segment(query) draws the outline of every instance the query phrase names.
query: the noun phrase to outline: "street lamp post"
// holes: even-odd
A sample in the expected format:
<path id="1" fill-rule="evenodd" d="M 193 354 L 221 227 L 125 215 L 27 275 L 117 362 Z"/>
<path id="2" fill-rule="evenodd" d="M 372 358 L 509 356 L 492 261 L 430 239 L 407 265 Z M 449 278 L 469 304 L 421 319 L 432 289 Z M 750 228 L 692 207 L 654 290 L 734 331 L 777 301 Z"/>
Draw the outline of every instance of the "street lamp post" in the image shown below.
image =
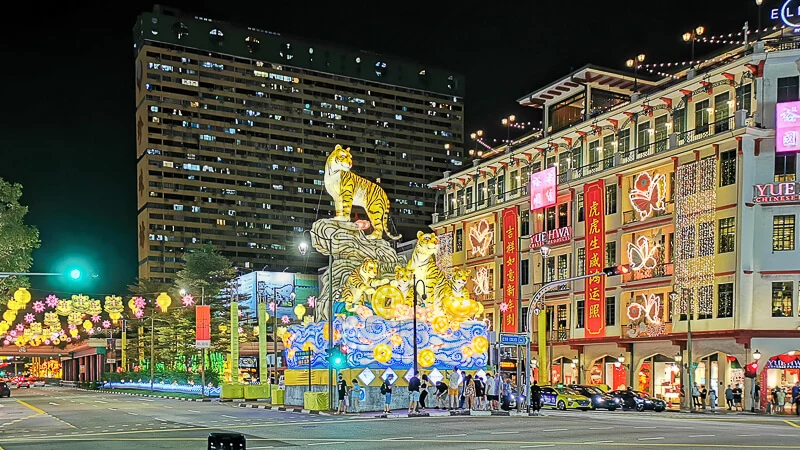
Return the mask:
<path id="1" fill-rule="evenodd" d="M 682 369 L 682 365 L 681 363 L 683 359 L 680 350 L 674 357 L 675 362 L 677 363 L 678 373 L 678 379 L 681 381 L 680 386 L 678 391 L 679 405 L 681 404 L 682 400 L 680 396 L 682 390 L 685 396 L 686 391 L 685 386 L 683 382 L 682 375 L 683 377 Z"/>
<path id="2" fill-rule="evenodd" d="M 684 391 L 688 394 L 690 393 L 694 385 L 693 380 L 694 376 L 693 359 L 692 321 L 694 314 L 694 302 L 692 296 L 689 296 L 687 316 L 687 374 L 687 387 Z M 690 402 L 692 397 L 689 395 L 685 395 L 686 399 L 686 410 L 692 410 L 692 405 Z"/>
<path id="3" fill-rule="evenodd" d="M 475 149 L 469 149 L 469 155 L 477 159 L 483 157 L 483 151 L 478 148 L 479 143 L 480 139 L 483 135 L 483 130 L 479 130 L 470 134 L 471 141 L 475 141 Z"/>
<path id="4" fill-rule="evenodd" d="M 703 34 L 706 29 L 702 26 L 698 26 L 689 32 L 684 33 L 682 37 L 685 42 L 691 42 L 691 68 L 693 69 L 695 66 L 695 60 L 694 62 L 695 55 L 695 51 L 694 49 L 697 38 Z"/>
<path id="5" fill-rule="evenodd" d="M 626 61 L 626 67 L 633 69 L 634 75 L 634 79 L 633 94 L 638 92 L 637 84 L 638 86 L 638 69 L 643 61 L 645 60 L 646 56 L 644 53 L 638 55 L 635 59 L 632 58 Z"/>
<path id="6" fill-rule="evenodd" d="M 761 26 L 761 21 L 762 9 L 761 9 L 763 2 L 763 0 L 755 0 L 755 2 L 758 8 L 758 16 L 757 21 L 758 27 L 756 31 L 756 33 L 760 32 Z M 747 39 L 746 35 L 745 37 L 745 41 Z"/>
<path id="7" fill-rule="evenodd" d="M 510 129 L 516 121 L 516 115 L 509 115 L 501 120 L 502 125 L 507 129 L 506 152 L 510 152 L 511 146 L 510 133 Z"/>
<path id="8" fill-rule="evenodd" d="M 415 275 L 413 275 L 414 302 L 413 307 L 413 374 L 417 376 L 418 369 L 417 352 L 418 354 L 417 333 L 417 302 L 418 304 L 417 289 L 418 283 L 421 283 L 423 287 L 423 291 L 422 298 L 423 302 L 427 300 L 427 286 L 423 280 L 417 280 Z"/>

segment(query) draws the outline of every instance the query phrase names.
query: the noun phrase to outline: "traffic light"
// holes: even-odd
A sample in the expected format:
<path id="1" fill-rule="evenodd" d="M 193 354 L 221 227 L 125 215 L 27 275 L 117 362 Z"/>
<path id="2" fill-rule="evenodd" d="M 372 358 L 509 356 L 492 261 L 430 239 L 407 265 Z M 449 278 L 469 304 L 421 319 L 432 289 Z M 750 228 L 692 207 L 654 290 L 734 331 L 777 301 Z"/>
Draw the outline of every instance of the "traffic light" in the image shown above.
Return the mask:
<path id="1" fill-rule="evenodd" d="M 78 269 L 73 269 L 69 272 L 69 276 L 73 279 L 76 280 L 80 278 L 81 276 L 81 271 Z"/>
<path id="2" fill-rule="evenodd" d="M 339 370 L 347 367 L 347 360 L 345 355 L 339 346 L 325 350 L 328 354 L 328 361 L 331 367 L 331 368 Z"/>
<path id="3" fill-rule="evenodd" d="M 607 276 L 622 275 L 630 273 L 631 269 L 629 265 L 616 265 L 618 266 L 613 266 L 603 269 L 603 273 Z"/>

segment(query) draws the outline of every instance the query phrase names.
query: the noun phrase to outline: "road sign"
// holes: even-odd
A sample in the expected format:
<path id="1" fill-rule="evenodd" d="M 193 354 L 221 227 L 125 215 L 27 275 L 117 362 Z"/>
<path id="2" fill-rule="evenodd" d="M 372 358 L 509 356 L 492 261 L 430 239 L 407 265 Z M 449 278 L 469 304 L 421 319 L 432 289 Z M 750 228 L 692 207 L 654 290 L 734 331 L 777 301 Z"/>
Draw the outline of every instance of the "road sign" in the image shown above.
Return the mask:
<path id="1" fill-rule="evenodd" d="M 510 345 L 523 346 L 528 345 L 529 340 L 528 336 L 523 334 L 509 333 L 500 333 L 500 345 Z"/>
<path id="2" fill-rule="evenodd" d="M 109 358 L 105 361 L 109 364 L 115 364 L 117 362 L 116 359 L 113 359 Z"/>
<path id="3" fill-rule="evenodd" d="M 312 355 L 312 351 L 298 351 L 300 352 L 295 352 L 295 357 L 298 358 L 308 357 Z"/>

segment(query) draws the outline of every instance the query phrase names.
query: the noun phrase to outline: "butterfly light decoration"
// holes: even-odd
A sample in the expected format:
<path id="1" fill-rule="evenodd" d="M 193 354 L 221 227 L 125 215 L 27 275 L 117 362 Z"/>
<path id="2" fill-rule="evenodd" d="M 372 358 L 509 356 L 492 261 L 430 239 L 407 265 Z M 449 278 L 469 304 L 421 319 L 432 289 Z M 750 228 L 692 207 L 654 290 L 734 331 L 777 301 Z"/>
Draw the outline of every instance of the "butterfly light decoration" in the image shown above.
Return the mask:
<path id="1" fill-rule="evenodd" d="M 637 271 L 643 269 L 653 270 L 658 263 L 657 256 L 658 245 L 651 246 L 649 239 L 645 236 L 639 236 L 634 243 L 629 241 L 627 248 L 627 253 L 630 266 L 632 270 Z"/>
<path id="2" fill-rule="evenodd" d="M 636 178 L 633 186 L 630 191 L 629 196 L 633 208 L 639 213 L 640 221 L 644 220 L 654 213 L 654 211 L 663 211 L 666 209 L 665 200 L 665 187 L 666 179 L 664 174 L 658 174 L 653 177 L 646 171 L 639 174 Z"/>
<path id="3" fill-rule="evenodd" d="M 489 249 L 493 244 L 494 238 L 493 230 L 488 221 L 484 219 L 479 221 L 469 229 L 469 236 L 471 244 L 471 256 L 486 256 Z"/>
<path id="4" fill-rule="evenodd" d="M 474 293 L 478 295 L 490 294 L 489 283 L 489 277 L 488 268 L 484 267 L 479 267 L 476 271 L 475 277 L 473 278 L 474 286 Z"/>
<path id="5" fill-rule="evenodd" d="M 661 307 L 661 297 L 655 294 L 645 295 L 647 294 L 642 294 L 642 302 L 640 303 L 634 301 L 627 307 L 627 316 L 632 321 L 637 321 L 644 318 L 645 321 L 650 324 L 657 324 L 661 323 L 660 313 Z"/>

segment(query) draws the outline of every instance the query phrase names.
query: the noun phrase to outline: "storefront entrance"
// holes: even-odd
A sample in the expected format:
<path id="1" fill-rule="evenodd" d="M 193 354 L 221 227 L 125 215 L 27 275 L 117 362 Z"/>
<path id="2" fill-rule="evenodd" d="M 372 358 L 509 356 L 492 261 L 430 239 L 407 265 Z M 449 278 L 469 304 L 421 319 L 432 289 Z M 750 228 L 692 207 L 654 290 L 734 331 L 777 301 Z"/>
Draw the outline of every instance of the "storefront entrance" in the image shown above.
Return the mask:
<path id="1" fill-rule="evenodd" d="M 660 354 L 658 354 L 645 359 L 642 363 L 639 370 L 637 378 L 637 390 L 648 393 L 658 398 L 661 398 L 670 403 L 678 404 L 680 400 L 681 371 L 680 366 L 674 359 Z"/>

